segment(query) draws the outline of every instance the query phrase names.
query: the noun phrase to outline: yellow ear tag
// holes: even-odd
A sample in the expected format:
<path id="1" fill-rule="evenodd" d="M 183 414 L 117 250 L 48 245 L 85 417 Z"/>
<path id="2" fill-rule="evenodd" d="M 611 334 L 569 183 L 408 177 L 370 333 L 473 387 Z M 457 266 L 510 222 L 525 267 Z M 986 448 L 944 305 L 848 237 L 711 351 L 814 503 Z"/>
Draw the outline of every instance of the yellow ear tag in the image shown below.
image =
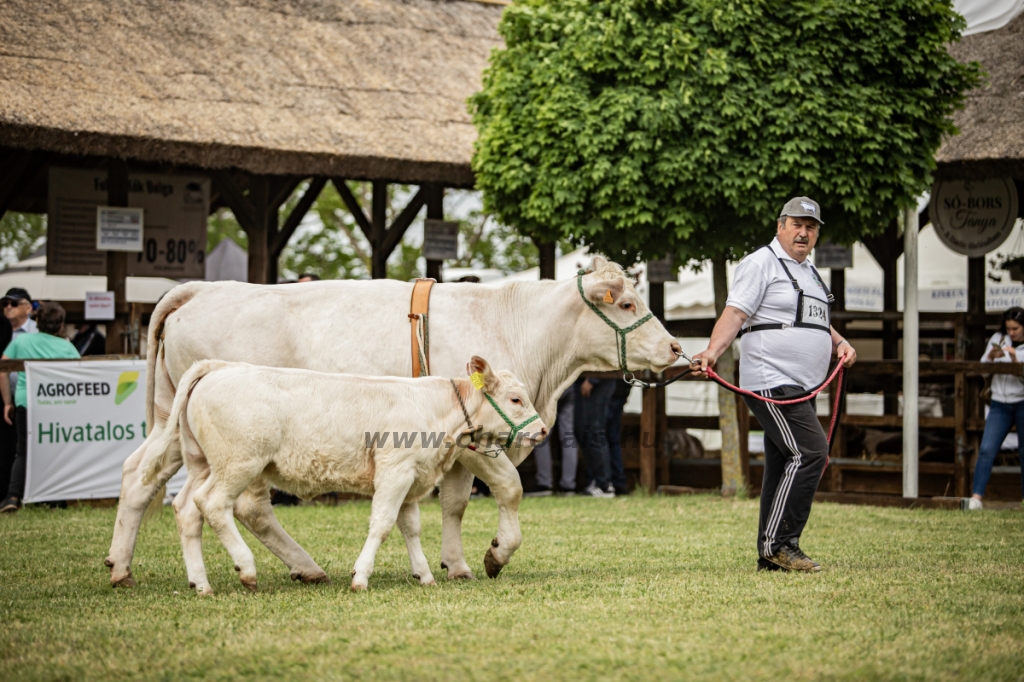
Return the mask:
<path id="1" fill-rule="evenodd" d="M 604 302 L 610 304 L 614 302 L 614 300 L 610 291 L 611 290 L 606 290 L 606 293 L 603 299 Z"/>
<path id="2" fill-rule="evenodd" d="M 471 381 L 473 385 L 476 389 L 482 389 L 485 384 L 484 376 L 479 372 L 474 372 L 470 377 Z"/>

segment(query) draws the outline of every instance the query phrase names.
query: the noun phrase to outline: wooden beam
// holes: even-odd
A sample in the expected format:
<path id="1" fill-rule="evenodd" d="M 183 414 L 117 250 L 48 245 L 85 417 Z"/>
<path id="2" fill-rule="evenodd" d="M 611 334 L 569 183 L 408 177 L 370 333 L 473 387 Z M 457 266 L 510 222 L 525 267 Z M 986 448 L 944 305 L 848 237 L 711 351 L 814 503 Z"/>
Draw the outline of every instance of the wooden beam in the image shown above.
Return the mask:
<path id="1" fill-rule="evenodd" d="M 212 176 L 222 197 L 225 204 L 231 209 L 239 223 L 247 231 L 257 221 L 251 195 L 247 197 L 237 182 L 225 171 L 215 171 Z"/>
<path id="2" fill-rule="evenodd" d="M 388 258 L 400 242 L 411 223 L 415 220 L 416 216 L 426 203 L 426 191 L 421 187 L 400 214 L 386 230 L 381 247 L 384 253 L 384 260 Z"/>
<path id="3" fill-rule="evenodd" d="M 424 186 L 426 193 L 427 219 L 444 220 L 443 200 L 444 196 L 444 188 L 441 184 L 432 183 Z M 438 260 L 426 260 L 426 277 L 431 278 L 438 282 L 442 282 L 441 268 L 444 261 Z"/>
<path id="4" fill-rule="evenodd" d="M 388 182 L 381 180 L 376 180 L 372 182 L 371 213 L 371 229 L 370 240 L 372 249 L 371 260 L 372 267 L 370 276 L 374 279 L 381 279 L 386 278 L 386 260 L 389 253 L 383 251 L 383 245 L 387 231 L 386 218 L 388 200 L 387 193 Z"/>
<path id="5" fill-rule="evenodd" d="M 554 280 L 556 277 L 556 245 L 552 242 L 542 242 L 534 240 L 539 252 L 539 269 L 540 279 L 549 279 Z"/>
<path id="6" fill-rule="evenodd" d="M 650 388 L 642 391 L 642 404 L 640 438 L 640 476 L 639 485 L 651 494 L 656 493 L 657 437 L 658 409 L 657 400 L 657 389 Z"/>
<path id="7" fill-rule="evenodd" d="M 245 228 L 249 238 L 248 257 L 248 276 L 249 282 L 263 284 L 269 283 L 268 262 L 268 230 L 272 217 L 276 229 L 276 208 L 269 205 L 269 180 L 268 176 L 259 175 L 251 177 L 249 199 L 253 212 L 253 220 L 250 226 Z"/>
<path id="8" fill-rule="evenodd" d="M 127 159 L 111 159 L 108 168 L 107 192 L 107 206 L 129 207 L 129 171 Z M 115 311 L 119 305 L 126 304 L 127 252 L 119 251 L 107 251 L 106 256 L 106 289 L 114 293 Z M 106 323 L 106 350 L 108 354 L 122 353 L 124 349 L 124 334 L 127 328 L 125 316 L 115 312 L 115 319 Z"/>
<path id="9" fill-rule="evenodd" d="M 341 198 L 363 232 L 365 237 L 370 241 L 372 233 L 372 226 L 370 220 L 356 198 L 349 189 L 346 182 L 342 179 L 338 178 L 332 178 L 331 181 L 334 185 Z"/>
<path id="10" fill-rule="evenodd" d="M 277 259 L 298 227 L 320 194 L 327 182 L 327 177 L 312 178 L 309 186 L 274 238 L 271 247 L 271 258 Z"/>
<path id="11" fill-rule="evenodd" d="M 272 179 L 270 190 L 270 204 L 277 207 L 284 205 L 304 178 L 299 176 L 280 176 Z"/>
<path id="12" fill-rule="evenodd" d="M 41 154 L 26 153 L 25 155 L 18 157 L 9 172 L 5 176 L 0 187 L 0 219 L 10 207 L 21 195 L 45 165 L 45 157 Z"/>

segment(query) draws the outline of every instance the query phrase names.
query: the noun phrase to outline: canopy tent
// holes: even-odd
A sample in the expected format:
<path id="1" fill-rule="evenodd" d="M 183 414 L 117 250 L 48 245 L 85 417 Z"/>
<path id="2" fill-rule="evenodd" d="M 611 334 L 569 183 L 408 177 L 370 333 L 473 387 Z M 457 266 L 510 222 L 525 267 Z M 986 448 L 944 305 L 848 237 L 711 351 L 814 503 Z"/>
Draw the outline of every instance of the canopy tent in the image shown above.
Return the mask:
<path id="1" fill-rule="evenodd" d="M 12 287 L 25 288 L 33 298 L 40 300 L 73 301 L 84 301 L 86 292 L 96 292 L 107 291 L 107 282 L 104 276 L 82 276 L 46 275 L 46 256 L 37 253 L 0 271 L 0 290 L 5 291 Z M 128 277 L 126 287 L 127 301 L 142 303 L 155 303 L 169 290 L 180 283 L 175 280 L 163 278 L 141 277 Z"/>

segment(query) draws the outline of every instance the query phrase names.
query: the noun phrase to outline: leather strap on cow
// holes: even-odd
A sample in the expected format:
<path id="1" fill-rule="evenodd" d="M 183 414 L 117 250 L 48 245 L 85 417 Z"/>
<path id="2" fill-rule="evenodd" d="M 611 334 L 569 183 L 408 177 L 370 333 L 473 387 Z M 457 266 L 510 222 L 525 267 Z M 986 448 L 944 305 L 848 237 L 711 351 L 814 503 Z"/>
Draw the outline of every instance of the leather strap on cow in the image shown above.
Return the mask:
<path id="1" fill-rule="evenodd" d="M 412 365 L 412 376 L 416 378 L 424 375 L 429 376 L 429 335 L 428 318 L 430 290 L 436 280 L 429 278 L 418 278 L 414 284 L 410 306 Z"/>

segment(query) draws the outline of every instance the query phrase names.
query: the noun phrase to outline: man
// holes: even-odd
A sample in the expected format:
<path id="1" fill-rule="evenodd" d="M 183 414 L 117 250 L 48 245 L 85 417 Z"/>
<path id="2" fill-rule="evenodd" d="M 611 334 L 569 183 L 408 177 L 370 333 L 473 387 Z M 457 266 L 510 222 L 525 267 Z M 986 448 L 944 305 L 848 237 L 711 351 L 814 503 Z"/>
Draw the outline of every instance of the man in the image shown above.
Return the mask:
<path id="1" fill-rule="evenodd" d="M 833 353 L 848 368 L 856 361 L 856 350 L 830 326 L 829 307 L 832 298 L 813 265 L 807 259 L 818 238 L 822 221 L 819 204 L 804 196 L 787 201 L 779 217 L 774 241 L 743 259 L 737 267 L 726 307 L 715 327 L 707 350 L 693 357 L 693 365 L 703 376 L 736 337 L 741 335 L 740 387 L 767 397 L 784 399 L 817 387 L 825 380 Z M 765 431 L 765 468 L 762 486 L 758 540 L 758 570 L 820 571 L 820 565 L 803 553 L 798 543 L 827 459 L 828 441 L 818 420 L 813 400 L 787 406 L 773 405 L 747 396 L 743 397 Z"/>
<path id="2" fill-rule="evenodd" d="M 11 288 L 0 301 L 4 314 L 2 332 L 6 341 L 3 345 L 4 351 L 10 341 L 23 335 L 37 332 L 36 323 L 30 316 L 34 308 L 31 298 L 27 291 L 21 288 Z M 18 435 L 16 426 L 0 419 L 0 492 L 7 491 L 10 481 L 9 477 L 15 461 L 18 441 Z M 10 388 L 13 395 L 18 381 L 18 373 L 10 373 Z"/>

